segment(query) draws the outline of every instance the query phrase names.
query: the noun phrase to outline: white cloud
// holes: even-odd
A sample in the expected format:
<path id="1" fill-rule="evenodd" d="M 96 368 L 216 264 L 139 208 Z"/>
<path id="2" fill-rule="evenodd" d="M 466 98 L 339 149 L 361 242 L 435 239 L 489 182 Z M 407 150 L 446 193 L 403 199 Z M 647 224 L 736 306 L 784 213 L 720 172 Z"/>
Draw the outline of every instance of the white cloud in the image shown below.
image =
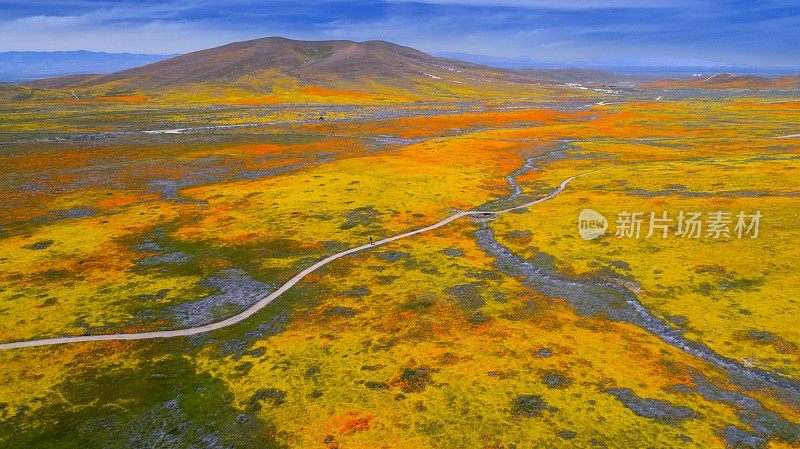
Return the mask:
<path id="1" fill-rule="evenodd" d="M 13 26 L 33 28 L 46 28 L 71 26 L 86 22 L 88 20 L 83 16 L 56 16 L 38 15 L 36 16 L 29 16 L 16 19 L 5 25 L 8 26 Z"/>
<path id="2" fill-rule="evenodd" d="M 56 21 L 57 26 L 44 26 L 47 21 L 31 20 L 17 23 L 12 27 L 0 22 L 0 51 L 20 50 L 43 51 L 73 50 L 80 49 L 94 51 L 166 54 L 187 52 L 261 36 L 234 30 L 216 29 L 209 24 L 194 22 L 174 22 L 158 20 L 146 22 L 113 23 L 94 25 L 81 20 L 72 20 Z"/>
<path id="3" fill-rule="evenodd" d="M 623 9 L 672 8 L 688 4 L 698 4 L 700 0 L 692 2 L 685 0 L 389 0 L 395 3 L 410 3 L 408 2 L 447 5 L 477 6 L 488 7 L 513 7 L 533 9 L 576 10 Z"/>
<path id="4" fill-rule="evenodd" d="M 796 47 L 798 16 L 787 11 L 775 11 L 776 6 L 791 6 L 790 2 L 767 0 L 750 3 L 747 8 L 758 10 L 771 9 L 769 14 L 746 13 L 726 2 L 701 0 L 389 0 L 371 10 L 367 7 L 355 13 L 337 9 L 340 0 L 323 0 L 313 5 L 268 4 L 276 1 L 234 0 L 233 4 L 209 0 L 169 0 L 135 5 L 126 1 L 84 2 L 80 0 L 68 0 L 82 4 L 70 13 L 57 14 L 45 7 L 38 15 L 0 20 L 0 50 L 88 50 L 113 52 L 164 53 L 188 52 L 236 41 L 274 35 L 306 40 L 335 39 L 367 40 L 382 39 L 431 52 L 457 52 L 554 61 L 638 57 L 657 57 L 700 58 L 736 62 L 796 64 L 793 52 Z M 412 6 L 411 2 L 443 6 L 435 8 Z M 476 6 L 507 6 L 476 10 Z"/>

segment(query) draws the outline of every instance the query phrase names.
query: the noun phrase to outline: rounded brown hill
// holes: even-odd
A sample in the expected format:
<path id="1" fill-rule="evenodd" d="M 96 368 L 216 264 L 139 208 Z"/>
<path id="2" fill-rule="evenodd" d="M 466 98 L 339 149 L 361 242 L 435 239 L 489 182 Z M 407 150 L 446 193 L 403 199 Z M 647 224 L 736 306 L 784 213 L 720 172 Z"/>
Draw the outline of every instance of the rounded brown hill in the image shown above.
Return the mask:
<path id="1" fill-rule="evenodd" d="M 494 69 L 464 62 L 434 57 L 414 49 L 382 41 L 353 42 L 344 40 L 322 41 L 299 41 L 276 37 L 269 37 L 225 45 L 182 55 L 155 63 L 102 76 L 93 75 L 54 78 L 31 82 L 30 86 L 41 88 L 90 87 L 108 84 L 133 89 L 166 89 L 194 83 L 233 83 L 244 77 L 256 77 L 264 73 L 278 73 L 296 78 L 302 82 L 325 83 L 334 80 L 357 82 L 364 80 L 396 81 L 401 82 L 411 77 L 427 76 L 432 79 L 440 79 L 447 74 L 456 77 L 477 76 L 488 78 L 505 78 L 510 75 Z"/>

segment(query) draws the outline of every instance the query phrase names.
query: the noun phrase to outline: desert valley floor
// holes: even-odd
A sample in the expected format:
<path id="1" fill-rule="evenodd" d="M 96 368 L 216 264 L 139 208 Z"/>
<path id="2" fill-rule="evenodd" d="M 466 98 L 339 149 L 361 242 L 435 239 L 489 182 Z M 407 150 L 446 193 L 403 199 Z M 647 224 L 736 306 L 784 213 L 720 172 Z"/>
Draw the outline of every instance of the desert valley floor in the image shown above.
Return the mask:
<path id="1" fill-rule="evenodd" d="M 15 87 L 4 90 L 0 126 L 0 446 L 7 448 L 303 448 L 754 447 L 787 448 L 800 446 L 800 248 L 800 95 L 790 90 L 651 88 L 610 91 L 562 86 L 515 99 L 500 93 L 474 98 L 405 101 L 343 89 L 303 88 L 304 105 L 275 97 L 202 104 L 175 98 L 152 99 L 123 91 L 89 97 L 63 89 L 61 97 Z M 726 235 L 676 236 L 676 222 L 648 237 L 646 219 L 639 236 L 614 235 L 613 227 L 623 211 L 675 215 L 683 212 L 732 213 Z M 580 239 L 577 216 L 585 208 L 606 216 L 612 229 L 593 241 Z M 737 235 L 736 215 L 760 213 L 759 235 Z"/>

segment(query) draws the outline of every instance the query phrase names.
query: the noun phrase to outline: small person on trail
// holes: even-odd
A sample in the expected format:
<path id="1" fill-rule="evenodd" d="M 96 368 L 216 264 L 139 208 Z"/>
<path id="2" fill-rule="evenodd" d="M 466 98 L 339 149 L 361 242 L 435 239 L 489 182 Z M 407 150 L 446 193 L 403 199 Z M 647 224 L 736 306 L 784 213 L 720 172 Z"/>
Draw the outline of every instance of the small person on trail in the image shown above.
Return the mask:
<path id="1" fill-rule="evenodd" d="M 373 238 L 371 237 L 369 237 L 369 242 L 371 246 L 373 243 Z"/>

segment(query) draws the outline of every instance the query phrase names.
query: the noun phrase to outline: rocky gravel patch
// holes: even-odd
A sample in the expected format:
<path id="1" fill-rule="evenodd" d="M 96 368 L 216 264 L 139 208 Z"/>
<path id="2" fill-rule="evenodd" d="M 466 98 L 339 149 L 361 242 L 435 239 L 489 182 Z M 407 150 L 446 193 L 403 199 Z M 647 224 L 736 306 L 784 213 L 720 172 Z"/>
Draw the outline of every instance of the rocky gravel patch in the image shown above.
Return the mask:
<path id="1" fill-rule="evenodd" d="M 656 420 L 669 424 L 676 425 L 685 420 L 699 417 L 698 413 L 687 407 L 674 405 L 668 402 L 660 400 L 638 397 L 630 388 L 612 388 L 605 391 L 615 397 L 638 416 Z"/>
<path id="2" fill-rule="evenodd" d="M 255 280 L 242 270 L 236 269 L 226 269 L 203 281 L 202 285 L 217 290 L 217 292 L 197 300 L 186 302 L 168 309 L 170 312 L 182 326 L 191 327 L 199 326 L 210 323 L 218 319 L 218 314 L 225 308 L 231 308 L 238 312 L 248 307 L 267 295 L 272 291 L 272 287 Z"/>

